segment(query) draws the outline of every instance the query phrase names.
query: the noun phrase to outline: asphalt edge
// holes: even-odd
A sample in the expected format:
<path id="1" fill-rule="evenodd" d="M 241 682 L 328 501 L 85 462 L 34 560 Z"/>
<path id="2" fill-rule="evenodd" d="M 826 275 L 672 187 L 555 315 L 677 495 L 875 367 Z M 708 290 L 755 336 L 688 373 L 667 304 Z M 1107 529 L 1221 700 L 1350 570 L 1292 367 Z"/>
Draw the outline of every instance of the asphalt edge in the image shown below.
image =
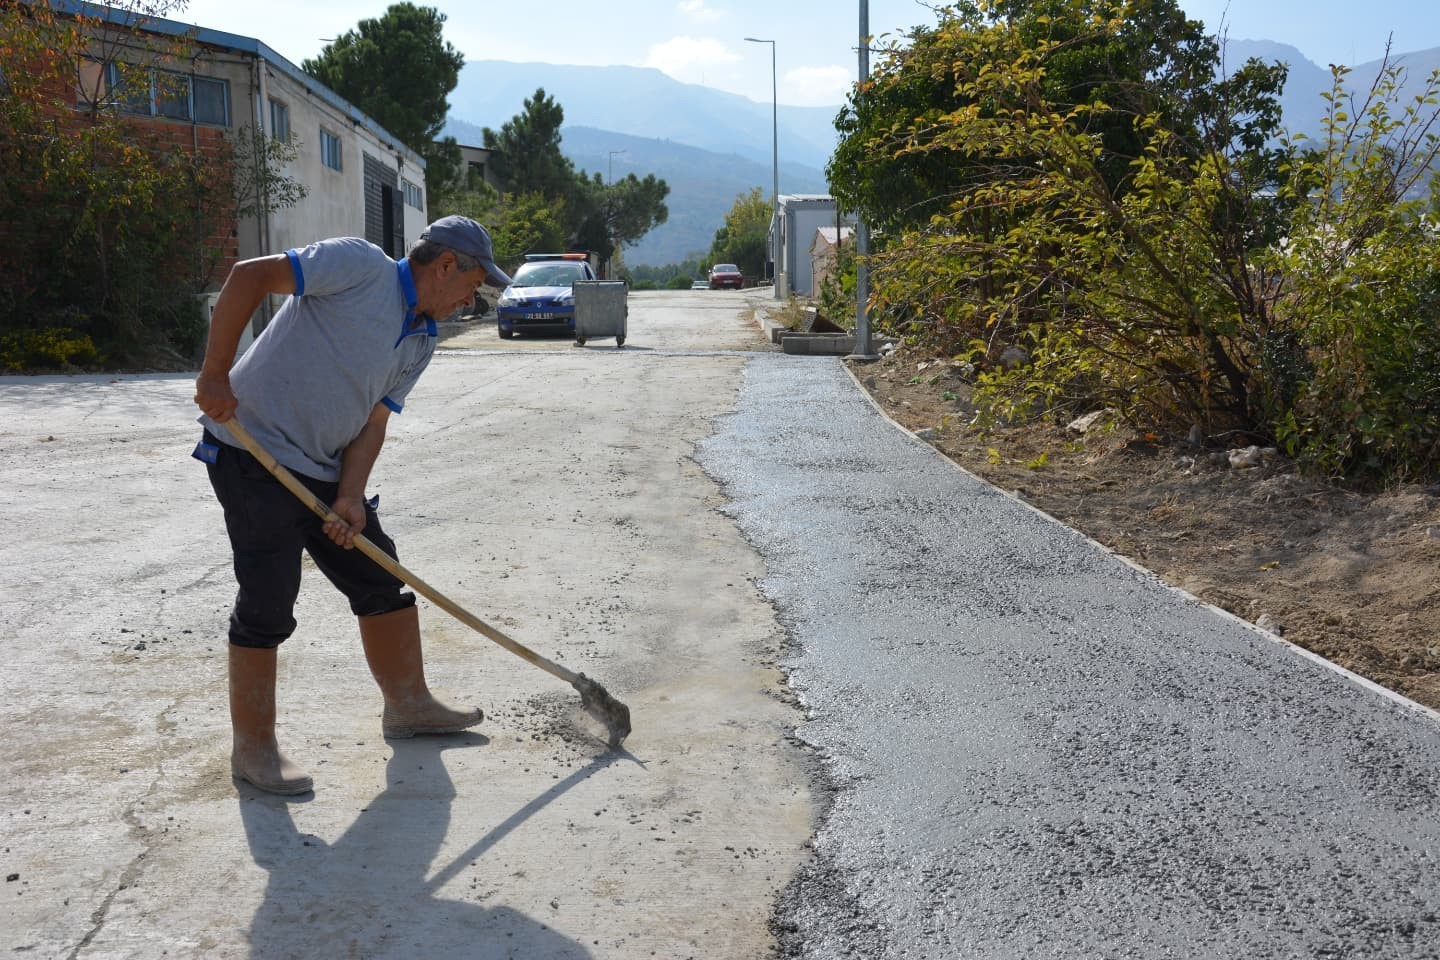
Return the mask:
<path id="1" fill-rule="evenodd" d="M 837 360 L 868 404 L 886 421 L 903 434 L 960 472 L 1019 504 L 1046 520 L 1062 527 L 1139 572 L 1145 574 L 1166 589 L 1226 619 L 1239 624 L 1291 652 L 1331 670 L 1347 680 L 1373 693 L 1381 695 L 1403 710 L 1440 723 L 1440 711 L 1424 705 L 1260 627 L 1222 608 L 1208 602 L 1169 582 L 1133 559 L 1118 552 L 1082 532 L 1071 527 L 1022 498 L 1014 496 L 967 469 L 891 417 L 870 394 L 849 364 Z"/>

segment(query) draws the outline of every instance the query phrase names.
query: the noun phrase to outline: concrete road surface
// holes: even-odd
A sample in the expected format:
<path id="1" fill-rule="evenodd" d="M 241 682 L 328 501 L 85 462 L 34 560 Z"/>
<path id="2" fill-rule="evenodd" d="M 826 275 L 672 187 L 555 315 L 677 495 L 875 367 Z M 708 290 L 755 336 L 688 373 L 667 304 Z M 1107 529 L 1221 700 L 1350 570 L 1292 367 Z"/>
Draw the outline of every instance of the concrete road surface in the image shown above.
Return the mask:
<path id="1" fill-rule="evenodd" d="M 234 590 L 222 521 L 200 464 L 188 456 L 198 436 L 190 376 L 0 378 L 0 552 L 4 743 L 0 751 L 1 955 L 43 958 L 754 958 L 770 953 L 773 901 L 803 861 L 813 817 L 805 755 L 785 739 L 797 718 L 775 663 L 785 634 L 756 585 L 764 566 L 720 507 L 720 490 L 692 461 L 693 447 L 737 401 L 744 354 L 664 353 L 665 346 L 766 350 L 739 294 L 635 297 L 628 345 L 518 339 L 498 353 L 465 346 L 495 328 L 465 331 L 434 362 L 393 427 L 371 485 L 404 564 L 464 607 L 550 658 L 594 677 L 632 708 L 635 730 L 622 753 L 609 753 L 571 689 L 421 601 L 431 680 L 437 691 L 487 710 L 477 735 L 386 743 L 380 736 L 379 706 L 345 602 L 307 562 L 297 634 L 281 648 L 281 743 L 316 779 L 314 796 L 288 803 L 233 784 L 229 774 L 224 662 L 226 616 Z"/>
<path id="2" fill-rule="evenodd" d="M 232 589 L 220 516 L 196 462 L 190 377 L 0 378 L 4 679 L 2 951 L 34 957 L 471 958 L 1186 958 L 1440 957 L 1440 720 L 1192 599 L 955 467 L 882 417 L 835 360 L 778 355 L 745 316 L 761 292 L 633 293 L 628 342 L 496 338 L 493 323 L 455 327 L 393 430 L 372 485 L 405 564 L 466 607 L 547 656 L 596 677 L 632 708 L 636 727 L 624 753 L 607 753 L 570 689 L 421 602 L 433 685 L 489 712 L 476 736 L 388 743 L 379 738 L 379 705 L 342 600 L 309 570 L 296 634 L 282 649 L 282 742 L 317 778 L 314 797 L 283 803 L 230 782 L 223 677 L 224 620 Z"/>

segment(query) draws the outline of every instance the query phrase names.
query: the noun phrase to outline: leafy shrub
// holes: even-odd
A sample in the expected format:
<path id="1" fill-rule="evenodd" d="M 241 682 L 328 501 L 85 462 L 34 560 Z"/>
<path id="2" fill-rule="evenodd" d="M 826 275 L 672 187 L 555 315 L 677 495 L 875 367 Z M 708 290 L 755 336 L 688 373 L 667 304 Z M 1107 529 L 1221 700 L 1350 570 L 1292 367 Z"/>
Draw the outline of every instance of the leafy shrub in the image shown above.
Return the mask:
<path id="1" fill-rule="evenodd" d="M 969 4 L 883 64 L 863 103 L 842 114 L 846 164 L 831 164 L 838 192 L 887 226 L 871 262 L 877 327 L 936 352 L 962 355 L 981 371 L 974 400 L 991 420 L 1054 417 L 1110 406 L 1137 428 L 1183 435 L 1196 423 L 1207 433 L 1281 444 L 1310 469 L 1333 476 L 1378 483 L 1440 477 L 1440 229 L 1424 215 L 1440 212 L 1440 193 L 1429 178 L 1440 165 L 1440 71 L 1412 103 L 1395 108 L 1399 74 L 1386 63 L 1367 93 L 1351 98 L 1336 71 L 1328 121 L 1319 142 L 1274 141 L 1284 67 L 1251 61 L 1229 76 L 1218 75 L 1218 46 L 1170 2 L 1053 0 L 1014 16 L 1011 5 Z M 1167 29 L 1145 28 L 1147 16 Z"/>
<path id="2" fill-rule="evenodd" d="M 4 52 L 7 95 L 0 97 L 0 224 L 4 224 L 5 242 L 0 247 L 0 329 L 7 337 L 6 365 L 31 363 L 38 367 L 105 362 L 144 364 L 155 352 L 188 354 L 196 348 L 198 312 L 193 295 L 206 286 L 225 253 L 234 219 L 233 153 L 222 143 L 213 149 L 178 150 L 153 126 L 138 122 L 103 104 L 76 104 L 74 65 L 84 55 L 112 55 L 126 28 L 83 15 L 61 16 L 43 4 L 0 4 L 0 52 Z M 136 69 L 146 72 L 177 51 L 166 47 L 150 51 Z"/>
<path id="3" fill-rule="evenodd" d="M 102 358 L 90 336 L 86 334 L 77 334 L 69 328 L 0 332 L 0 369 L 10 372 L 63 369 L 71 367 L 93 368 L 99 365 Z"/>

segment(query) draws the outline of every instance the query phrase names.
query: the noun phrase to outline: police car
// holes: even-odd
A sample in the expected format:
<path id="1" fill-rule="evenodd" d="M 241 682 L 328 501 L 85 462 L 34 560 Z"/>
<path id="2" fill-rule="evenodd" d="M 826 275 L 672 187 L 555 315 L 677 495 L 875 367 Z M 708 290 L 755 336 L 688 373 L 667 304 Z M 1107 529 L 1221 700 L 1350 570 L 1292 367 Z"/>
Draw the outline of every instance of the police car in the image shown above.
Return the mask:
<path id="1" fill-rule="evenodd" d="M 512 284 L 504 290 L 496 306 L 499 337 L 509 339 L 519 332 L 575 333 L 575 313 L 573 284 L 577 281 L 595 280 L 596 276 L 585 254 L 581 253 L 561 254 L 528 254 L 525 262 L 512 275 Z"/>

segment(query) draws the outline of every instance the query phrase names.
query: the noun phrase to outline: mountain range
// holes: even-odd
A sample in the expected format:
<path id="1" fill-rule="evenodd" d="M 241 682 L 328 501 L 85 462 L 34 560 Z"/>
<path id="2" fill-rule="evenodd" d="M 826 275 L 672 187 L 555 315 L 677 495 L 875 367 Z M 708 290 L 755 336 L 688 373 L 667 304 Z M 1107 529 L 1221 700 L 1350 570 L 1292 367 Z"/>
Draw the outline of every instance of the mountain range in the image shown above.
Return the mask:
<path id="1" fill-rule="evenodd" d="M 669 221 L 623 252 L 628 264 L 674 264 L 706 250 L 736 198 L 759 186 L 767 198 L 771 191 L 774 153 L 778 152 L 780 193 L 828 193 L 824 169 L 838 139 L 833 123 L 840 107 L 775 106 L 694 84 L 682 83 L 655 69 L 477 61 L 463 66 L 444 132 L 465 144 L 482 145 L 484 127 L 496 129 L 523 111 L 523 102 L 541 88 L 565 109 L 561 149 L 581 169 L 612 176 L 655 174 L 669 184 Z M 1329 70 L 1312 63 L 1297 48 L 1270 40 L 1231 40 L 1226 45 L 1226 66 L 1232 70 L 1251 57 L 1288 63 L 1291 69 L 1281 100 L 1287 130 L 1318 134 L 1331 79 Z M 1392 56 L 1407 72 L 1401 105 L 1419 91 L 1432 71 L 1440 68 L 1440 47 Z M 1349 86 L 1367 89 L 1380 70 L 1379 60 L 1356 65 L 1349 75 Z"/>
<path id="2" fill-rule="evenodd" d="M 1301 51 L 1293 46 L 1272 40 L 1228 40 L 1225 49 L 1225 67 L 1232 71 L 1251 58 L 1288 64 L 1289 71 L 1281 102 L 1285 128 L 1291 133 L 1320 134 L 1327 105 L 1322 95 L 1331 90 L 1332 78 L 1328 65 L 1323 67 L 1307 59 Z M 1440 47 L 1406 53 L 1396 53 L 1391 58 L 1391 65 L 1400 67 L 1404 73 L 1396 115 L 1422 90 L 1430 75 L 1440 68 Z M 1352 91 L 1367 92 L 1381 70 L 1382 61 L 1375 60 L 1354 65 L 1346 78 L 1346 87 Z"/>
<path id="3" fill-rule="evenodd" d="M 737 198 L 759 186 L 768 200 L 774 175 L 769 150 L 763 163 L 737 153 L 716 151 L 670 140 L 635 136 L 583 125 L 567 125 L 562 128 L 561 150 L 581 170 L 617 178 L 633 173 L 641 177 L 653 173 L 671 187 L 666 202 L 669 214 L 666 222 L 623 251 L 625 263 L 655 265 L 677 263 L 705 253 Z M 822 170 L 782 159 L 780 166 L 781 193 L 825 193 L 829 190 Z M 444 131 L 464 144 L 482 144 L 481 127 L 452 119 Z"/>

